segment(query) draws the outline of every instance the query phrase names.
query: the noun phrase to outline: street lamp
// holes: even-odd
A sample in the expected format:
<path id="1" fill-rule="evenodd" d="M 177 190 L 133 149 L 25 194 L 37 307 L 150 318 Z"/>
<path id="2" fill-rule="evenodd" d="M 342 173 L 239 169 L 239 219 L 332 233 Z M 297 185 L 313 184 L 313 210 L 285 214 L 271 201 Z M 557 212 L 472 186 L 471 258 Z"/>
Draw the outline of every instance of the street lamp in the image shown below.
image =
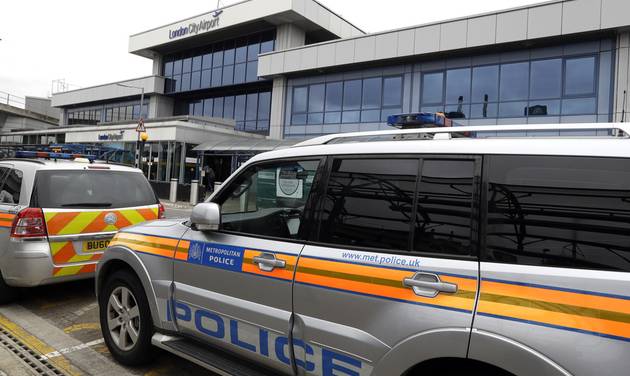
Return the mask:
<path id="1" fill-rule="evenodd" d="M 120 83 L 116 83 L 117 87 L 118 86 L 130 88 L 137 89 L 141 90 L 140 107 L 140 117 L 139 122 L 143 121 L 142 113 L 143 113 L 144 90 L 144 87 L 133 86 Z M 140 169 L 140 144 L 141 140 L 140 138 L 142 132 L 137 132 L 138 135 L 136 144 L 135 153 L 135 167 Z"/>

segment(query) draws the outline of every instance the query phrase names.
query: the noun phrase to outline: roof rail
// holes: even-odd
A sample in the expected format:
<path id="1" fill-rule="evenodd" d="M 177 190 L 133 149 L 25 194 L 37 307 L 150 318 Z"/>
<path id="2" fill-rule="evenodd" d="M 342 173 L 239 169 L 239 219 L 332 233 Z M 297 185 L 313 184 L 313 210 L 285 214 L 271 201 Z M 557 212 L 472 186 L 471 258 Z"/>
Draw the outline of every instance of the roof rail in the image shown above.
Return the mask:
<path id="1" fill-rule="evenodd" d="M 597 130 L 613 130 L 613 135 L 627 138 L 630 137 L 630 124 L 624 123 L 581 123 L 579 124 L 557 124 L 497 125 L 464 126 L 429 128 L 405 129 L 397 129 L 377 131 L 355 132 L 325 135 L 303 141 L 292 146 L 293 147 L 299 147 L 321 145 L 332 143 L 360 141 L 385 141 L 384 136 L 391 136 L 395 139 L 400 140 L 423 139 L 448 139 L 458 137 L 467 137 L 474 132 L 504 132 L 527 131 L 574 131 Z M 508 135 L 498 137 L 512 137 Z M 571 137 L 561 135 L 557 137 Z"/>

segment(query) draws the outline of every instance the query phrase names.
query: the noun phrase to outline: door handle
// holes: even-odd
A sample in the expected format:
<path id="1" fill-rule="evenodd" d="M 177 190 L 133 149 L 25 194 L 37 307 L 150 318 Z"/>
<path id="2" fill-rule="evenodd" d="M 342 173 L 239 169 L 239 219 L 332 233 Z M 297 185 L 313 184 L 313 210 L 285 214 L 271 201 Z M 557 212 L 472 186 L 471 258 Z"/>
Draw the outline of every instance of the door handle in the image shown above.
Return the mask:
<path id="1" fill-rule="evenodd" d="M 434 298 L 441 292 L 446 293 L 453 293 L 457 292 L 458 288 L 457 284 L 446 282 L 442 282 L 437 274 L 418 272 L 412 278 L 403 278 L 403 285 L 406 287 L 412 288 L 415 294 L 420 296 Z"/>
<path id="2" fill-rule="evenodd" d="M 286 268 L 286 261 L 277 259 L 275 255 L 271 253 L 261 253 L 260 255 L 253 257 L 253 263 L 258 265 L 259 269 L 266 272 L 270 272 L 277 268 Z"/>

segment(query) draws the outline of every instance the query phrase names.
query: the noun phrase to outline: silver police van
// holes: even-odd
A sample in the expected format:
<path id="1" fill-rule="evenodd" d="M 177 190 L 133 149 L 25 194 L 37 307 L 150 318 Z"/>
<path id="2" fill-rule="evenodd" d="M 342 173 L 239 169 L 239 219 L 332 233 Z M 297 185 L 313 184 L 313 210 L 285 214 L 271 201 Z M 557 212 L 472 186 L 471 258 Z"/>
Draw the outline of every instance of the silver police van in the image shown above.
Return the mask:
<path id="1" fill-rule="evenodd" d="M 452 375 L 621 376 L 630 374 L 630 141 L 630 126 L 623 124 L 565 124 L 516 126 L 436 128 L 354 133 L 319 137 L 284 150 L 260 154 L 241 167 L 208 202 L 196 205 L 189 220 L 159 220 L 119 231 L 97 267 L 97 290 L 103 336 L 115 359 L 130 366 L 150 361 L 152 345 L 224 375 Z"/>

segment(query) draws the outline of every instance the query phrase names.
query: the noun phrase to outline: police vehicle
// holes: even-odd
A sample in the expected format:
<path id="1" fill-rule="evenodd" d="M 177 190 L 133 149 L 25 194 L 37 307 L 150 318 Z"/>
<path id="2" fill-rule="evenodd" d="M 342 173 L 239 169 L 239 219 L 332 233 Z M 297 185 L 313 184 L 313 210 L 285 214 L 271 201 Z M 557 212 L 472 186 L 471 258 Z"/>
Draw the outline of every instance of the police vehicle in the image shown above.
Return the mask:
<path id="1" fill-rule="evenodd" d="M 121 166 L 94 163 L 91 156 L 62 153 L 17 151 L 16 158 L 0 160 L 0 303 L 7 303 L 15 298 L 19 287 L 28 287 L 94 277 L 96 265 L 114 234 L 124 227 L 159 218 L 163 210 L 149 183 L 138 169 Z"/>
<path id="2" fill-rule="evenodd" d="M 153 345 L 224 375 L 457 375 L 618 376 L 630 374 L 630 127 L 624 124 L 565 124 L 545 125 L 423 128 L 329 135 L 303 142 L 291 148 L 257 155 L 239 168 L 211 199 L 194 207 L 190 219 L 153 221 L 119 231 L 97 266 L 97 289 L 104 340 L 115 359 L 130 366 L 149 362 Z"/>

